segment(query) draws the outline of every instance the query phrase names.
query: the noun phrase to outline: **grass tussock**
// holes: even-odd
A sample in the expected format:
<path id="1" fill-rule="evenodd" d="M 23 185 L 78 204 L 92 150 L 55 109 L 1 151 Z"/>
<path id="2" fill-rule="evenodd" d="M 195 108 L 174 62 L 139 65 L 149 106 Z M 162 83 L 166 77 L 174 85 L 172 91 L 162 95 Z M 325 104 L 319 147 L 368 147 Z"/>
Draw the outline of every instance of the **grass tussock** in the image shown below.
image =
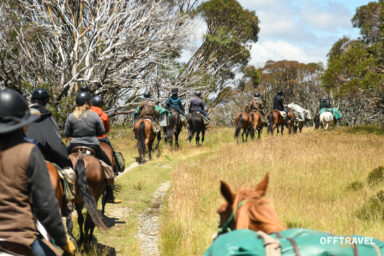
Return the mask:
<path id="1" fill-rule="evenodd" d="M 226 180 L 235 191 L 242 186 L 254 187 L 269 171 L 270 181 L 267 196 L 272 202 L 276 211 L 284 223 L 289 227 L 303 227 L 342 235 L 357 234 L 375 237 L 384 241 L 384 220 L 376 221 L 381 212 L 370 211 L 380 205 L 379 190 L 375 187 L 364 187 L 362 183 L 355 180 L 363 177 L 367 177 L 371 170 L 384 164 L 383 155 L 377 152 L 384 152 L 384 139 L 375 133 L 346 133 L 344 128 L 326 132 L 307 129 L 300 135 L 267 137 L 263 136 L 262 140 L 239 144 L 234 143 L 233 135 L 234 129 L 224 128 L 213 131 L 208 135 L 206 145 L 197 149 L 198 153 L 192 154 L 188 151 L 189 156 L 177 164 L 173 171 L 171 189 L 168 194 L 168 201 L 162 215 L 161 249 L 163 255 L 202 255 L 211 242 L 211 237 L 217 230 L 218 216 L 216 210 L 224 201 L 219 192 L 219 180 Z M 365 214 L 368 218 L 360 218 L 355 214 L 367 203 Z M 377 201 L 369 203 L 373 194 Z"/>
<path id="2" fill-rule="evenodd" d="M 384 168 L 383 166 L 379 166 L 381 167 L 376 168 L 371 172 L 369 174 L 367 179 L 367 183 L 371 186 L 374 186 L 379 184 L 383 182 L 384 180 Z"/>

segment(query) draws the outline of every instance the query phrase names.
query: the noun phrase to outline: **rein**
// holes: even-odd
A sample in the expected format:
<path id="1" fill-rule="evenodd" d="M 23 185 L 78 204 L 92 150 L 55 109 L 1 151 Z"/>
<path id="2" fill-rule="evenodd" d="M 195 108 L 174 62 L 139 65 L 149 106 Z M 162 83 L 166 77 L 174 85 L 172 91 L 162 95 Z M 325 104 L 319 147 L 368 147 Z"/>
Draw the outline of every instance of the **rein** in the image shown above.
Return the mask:
<path id="1" fill-rule="evenodd" d="M 231 215 L 230 216 L 223 226 L 221 228 L 220 225 L 220 220 L 219 222 L 218 233 L 220 234 L 226 231 L 229 232 L 233 231 L 228 227 L 230 223 L 234 218 L 235 212 L 232 211 Z M 244 200 L 240 202 L 237 207 L 236 210 L 237 211 L 245 204 L 247 200 Z"/>

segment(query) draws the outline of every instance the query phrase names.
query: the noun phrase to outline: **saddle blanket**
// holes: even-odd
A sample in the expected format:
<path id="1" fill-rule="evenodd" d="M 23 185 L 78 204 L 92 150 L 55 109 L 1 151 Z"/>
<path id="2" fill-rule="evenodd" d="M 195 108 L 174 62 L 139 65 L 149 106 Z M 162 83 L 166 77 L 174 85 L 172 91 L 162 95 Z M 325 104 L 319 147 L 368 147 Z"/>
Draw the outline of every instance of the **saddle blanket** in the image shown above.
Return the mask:
<path id="1" fill-rule="evenodd" d="M 160 133 L 160 128 L 157 122 L 155 122 L 150 119 L 144 119 L 151 122 L 152 124 L 152 128 L 153 132 L 157 134 L 159 131 Z"/>
<path id="2" fill-rule="evenodd" d="M 337 236 L 326 233 L 313 230 L 295 228 L 268 235 L 272 240 L 280 242 L 280 247 L 277 246 L 275 252 L 270 252 L 266 253 L 268 245 L 265 239 L 256 232 L 251 230 L 236 230 L 219 236 L 211 246 L 205 252 L 204 256 L 233 256 L 237 255 L 258 256 L 282 255 L 283 256 L 326 256 L 330 255 L 345 256 L 365 255 L 373 256 L 377 255 L 380 256 L 384 255 L 384 242 L 378 240 L 373 238 L 353 235 L 351 236 Z"/>
<path id="3" fill-rule="evenodd" d="M 279 111 L 281 116 L 285 119 L 287 117 L 287 113 L 284 111 Z"/>
<path id="4" fill-rule="evenodd" d="M 337 108 L 323 108 L 319 110 L 319 115 L 320 115 L 324 112 L 331 112 L 336 120 L 341 119 L 343 115 L 342 114 Z"/>

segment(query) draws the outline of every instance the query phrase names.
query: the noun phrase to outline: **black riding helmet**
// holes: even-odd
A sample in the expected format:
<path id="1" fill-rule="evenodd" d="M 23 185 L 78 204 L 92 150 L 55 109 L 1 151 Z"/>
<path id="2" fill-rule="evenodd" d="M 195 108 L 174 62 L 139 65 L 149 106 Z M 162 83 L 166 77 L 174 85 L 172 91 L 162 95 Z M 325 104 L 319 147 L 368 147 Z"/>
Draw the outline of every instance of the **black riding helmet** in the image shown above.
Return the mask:
<path id="1" fill-rule="evenodd" d="M 40 117 L 31 114 L 26 101 L 18 92 L 12 89 L 4 89 L 0 91 L 0 134 L 4 134 L 20 129 L 26 125 L 35 121 Z"/>
<path id="2" fill-rule="evenodd" d="M 254 96 L 255 97 L 260 97 L 260 94 L 259 93 L 255 93 Z"/>
<path id="3" fill-rule="evenodd" d="M 45 88 L 36 88 L 32 93 L 31 99 L 32 101 L 36 100 L 45 105 L 46 104 L 47 104 L 49 99 L 49 95 Z"/>
<path id="4" fill-rule="evenodd" d="M 151 97 L 151 93 L 149 92 L 145 92 L 143 96 L 145 97 L 143 98 L 150 98 Z"/>
<path id="5" fill-rule="evenodd" d="M 93 97 L 92 101 L 93 105 L 98 107 L 102 107 L 103 103 L 103 100 L 101 95 L 97 95 Z"/>
<path id="6" fill-rule="evenodd" d="M 281 90 L 276 93 L 281 96 L 283 95 L 283 92 Z"/>
<path id="7" fill-rule="evenodd" d="M 326 99 L 325 95 L 322 99 L 322 101 L 327 101 L 327 97 Z"/>
<path id="8" fill-rule="evenodd" d="M 87 103 L 91 101 L 92 98 L 89 92 L 87 91 L 79 91 L 76 96 L 76 105 L 78 106 L 82 106 Z"/>
<path id="9" fill-rule="evenodd" d="M 176 96 L 178 93 L 178 88 L 173 88 L 171 91 L 172 96 Z"/>
<path id="10" fill-rule="evenodd" d="M 202 92 L 198 91 L 196 93 L 195 91 L 195 96 L 200 97 L 201 97 L 201 93 Z"/>

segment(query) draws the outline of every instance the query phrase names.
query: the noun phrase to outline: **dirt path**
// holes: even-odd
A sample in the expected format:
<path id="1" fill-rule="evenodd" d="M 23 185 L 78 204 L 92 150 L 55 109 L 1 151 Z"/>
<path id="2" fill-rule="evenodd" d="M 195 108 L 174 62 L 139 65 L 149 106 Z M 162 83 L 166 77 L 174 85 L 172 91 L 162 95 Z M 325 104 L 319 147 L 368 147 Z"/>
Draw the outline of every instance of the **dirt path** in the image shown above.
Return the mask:
<path id="1" fill-rule="evenodd" d="M 160 255 L 158 244 L 159 238 L 159 219 L 160 211 L 163 199 L 170 186 L 170 181 L 165 183 L 161 184 L 159 188 L 155 191 L 151 205 L 146 211 L 139 215 L 139 229 L 137 235 L 139 241 L 141 254 L 143 256 L 156 256 Z"/>

